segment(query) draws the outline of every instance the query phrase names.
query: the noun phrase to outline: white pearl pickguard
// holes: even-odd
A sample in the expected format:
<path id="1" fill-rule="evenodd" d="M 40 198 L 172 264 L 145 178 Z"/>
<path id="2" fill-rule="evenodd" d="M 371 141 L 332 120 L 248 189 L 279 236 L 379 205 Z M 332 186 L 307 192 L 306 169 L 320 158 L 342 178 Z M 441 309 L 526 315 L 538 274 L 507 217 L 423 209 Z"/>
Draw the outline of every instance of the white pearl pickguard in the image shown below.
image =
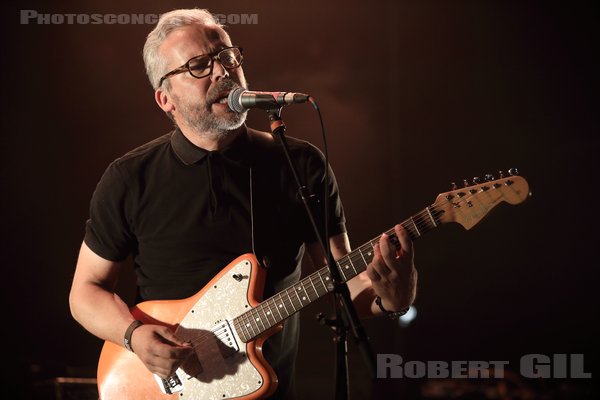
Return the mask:
<path id="1" fill-rule="evenodd" d="M 194 346 L 199 363 L 195 360 L 189 360 L 176 372 L 182 381 L 183 390 L 178 393 L 178 398 L 183 400 L 204 399 L 226 399 L 244 396 L 258 391 L 264 384 L 264 378 L 248 358 L 247 351 L 247 344 L 241 341 L 233 325 L 233 319 L 249 310 L 248 295 L 252 264 L 248 260 L 243 260 L 234 265 L 216 282 L 208 289 L 187 314 L 176 331 L 176 335 L 183 340 L 190 341 Z"/>

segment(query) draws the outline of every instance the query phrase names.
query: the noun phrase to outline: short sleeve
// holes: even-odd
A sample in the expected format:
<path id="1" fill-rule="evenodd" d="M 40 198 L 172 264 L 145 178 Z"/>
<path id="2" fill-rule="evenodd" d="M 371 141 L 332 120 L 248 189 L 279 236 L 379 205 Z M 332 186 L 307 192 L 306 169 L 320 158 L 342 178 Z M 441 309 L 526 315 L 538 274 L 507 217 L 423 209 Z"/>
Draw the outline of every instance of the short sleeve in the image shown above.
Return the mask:
<path id="1" fill-rule="evenodd" d="M 122 261 L 132 253 L 135 241 L 127 214 L 128 187 L 116 163 L 112 163 L 107 169 L 101 178 L 93 194 L 90 204 L 90 214 L 86 224 L 85 243 L 92 251 L 103 258 L 113 261 Z"/>
<path id="2" fill-rule="evenodd" d="M 317 148 L 309 144 L 306 165 L 306 183 L 309 193 L 315 195 L 314 199 L 310 202 L 322 237 L 325 236 L 324 224 L 325 184 L 325 159 L 323 153 Z M 328 165 L 327 187 L 328 195 L 328 232 L 330 237 L 342 233 L 346 232 L 344 212 L 336 179 L 332 167 Z M 306 243 L 311 243 L 317 240 L 316 234 L 309 222 L 304 229 L 303 235 Z"/>

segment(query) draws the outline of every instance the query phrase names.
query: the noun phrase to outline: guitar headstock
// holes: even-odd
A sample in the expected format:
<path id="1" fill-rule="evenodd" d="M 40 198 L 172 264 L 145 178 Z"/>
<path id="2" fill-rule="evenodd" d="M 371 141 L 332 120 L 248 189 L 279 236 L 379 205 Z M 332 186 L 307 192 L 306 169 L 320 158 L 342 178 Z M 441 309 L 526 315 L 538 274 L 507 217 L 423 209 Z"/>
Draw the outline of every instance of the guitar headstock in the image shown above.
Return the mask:
<path id="1" fill-rule="evenodd" d="M 470 229 L 480 221 L 497 205 L 503 201 L 513 205 L 522 203 L 531 195 L 527 181 L 522 177 L 517 175 L 516 169 L 510 169 L 511 176 L 505 177 L 500 172 L 500 179 L 496 179 L 491 175 L 486 175 L 483 181 L 476 177 L 471 185 L 465 179 L 463 188 L 458 188 L 453 182 L 453 190 L 438 195 L 434 204 L 435 209 L 441 211 L 439 218 L 442 223 L 453 222 L 459 223 L 466 229 Z"/>

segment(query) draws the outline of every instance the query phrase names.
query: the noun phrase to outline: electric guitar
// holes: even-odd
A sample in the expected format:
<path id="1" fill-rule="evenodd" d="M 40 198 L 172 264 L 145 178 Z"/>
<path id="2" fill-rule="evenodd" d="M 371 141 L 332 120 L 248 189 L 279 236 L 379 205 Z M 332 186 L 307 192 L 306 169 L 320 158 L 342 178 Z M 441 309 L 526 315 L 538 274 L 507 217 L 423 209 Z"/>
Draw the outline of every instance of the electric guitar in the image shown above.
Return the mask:
<path id="1" fill-rule="evenodd" d="M 261 303 L 265 273 L 253 254 L 245 254 L 234 260 L 196 294 L 186 299 L 142 302 L 130 309 L 135 318 L 147 323 L 161 324 L 170 327 L 178 337 L 193 344 L 196 357 L 190 357 L 169 379 L 162 379 L 149 371 L 135 354 L 109 341 L 105 342 L 100 356 L 98 368 L 98 388 L 101 400 L 212 399 L 255 399 L 271 395 L 277 387 L 277 376 L 262 355 L 262 343 L 281 328 L 283 321 L 304 307 L 334 290 L 328 267 L 324 267 Z M 455 222 L 470 230 L 500 203 L 520 204 L 530 195 L 528 183 L 523 177 L 512 175 L 495 180 L 489 175 L 483 184 L 476 179 L 476 184 L 462 188 L 439 194 L 433 203 L 401 223 L 413 241 L 442 224 Z M 374 255 L 373 246 L 379 241 L 377 237 L 337 260 L 336 265 L 343 280 L 347 281 L 365 270 Z M 393 244 L 397 239 L 393 229 L 387 232 Z"/>

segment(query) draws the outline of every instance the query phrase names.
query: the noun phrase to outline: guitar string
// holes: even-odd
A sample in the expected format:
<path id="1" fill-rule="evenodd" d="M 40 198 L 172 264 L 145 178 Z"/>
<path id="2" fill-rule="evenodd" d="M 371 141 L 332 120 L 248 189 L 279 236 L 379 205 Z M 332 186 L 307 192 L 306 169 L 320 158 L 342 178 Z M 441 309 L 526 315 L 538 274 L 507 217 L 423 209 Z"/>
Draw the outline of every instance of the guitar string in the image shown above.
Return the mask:
<path id="1" fill-rule="evenodd" d="M 294 291 L 293 288 L 300 286 L 305 290 L 308 297 L 310 296 L 306 287 L 297 284 L 292 287 L 286 289 L 280 293 L 280 301 L 281 302 L 291 306 L 295 309 L 294 303 L 291 299 L 289 292 Z M 254 334 L 254 328 L 252 337 L 258 336 L 266 330 L 278 323 L 282 321 L 282 320 L 277 321 L 274 317 L 276 323 L 272 324 L 268 321 L 268 314 L 264 313 L 267 320 L 267 328 L 259 317 L 254 322 L 258 332 L 258 334 Z M 249 324 L 253 321 L 249 318 L 251 313 L 258 314 L 260 305 L 250 310 L 233 319 L 239 319 L 241 323 L 246 322 L 246 327 L 253 327 Z M 207 331 L 193 339 L 191 342 L 195 347 L 203 343 L 208 339 L 214 336 L 215 328 L 209 332 Z M 351 263 L 354 265 L 352 257 L 358 258 L 357 254 L 356 256 L 357 251 L 355 251 L 341 258 L 337 262 L 339 267 L 339 262 L 345 258 L 350 259 Z M 372 248 L 373 242 L 377 242 L 378 238 L 372 240 L 355 250 L 362 251 L 366 248 Z M 421 226 L 421 230 L 426 226 L 431 225 L 431 221 L 426 220 L 424 221 L 419 220 L 414 222 Z M 413 218 L 420 218 L 429 217 L 428 213 L 424 210 L 414 215 Z M 300 281 L 300 283 L 312 282 L 310 283 L 313 284 L 312 279 L 315 274 L 311 274 L 306 281 L 304 280 Z M 269 305 L 274 296 L 261 304 Z M 321 297 L 317 291 L 313 291 L 313 295 L 317 298 Z M 394 235 L 394 230 L 392 229 L 385 233 L 389 235 Z M 281 294 L 286 291 L 287 299 L 281 295 Z M 258 325 L 258 320 L 263 326 L 262 330 Z M 302 307 L 306 306 L 299 300 L 299 302 Z M 216 329 L 222 329 L 222 327 L 217 327 Z M 325 288 L 326 292 L 329 291 Z"/>
<path id="2" fill-rule="evenodd" d="M 246 328 L 252 328 L 251 322 L 253 322 L 257 329 L 258 334 L 255 334 L 253 329 L 252 338 L 258 336 L 265 331 L 282 321 L 275 318 L 273 313 L 268 314 L 261 308 L 265 308 L 264 305 L 268 306 L 273 302 L 275 295 L 269 299 L 266 300 L 258 306 L 234 318 L 234 320 L 238 320 L 242 325 L 245 321 Z M 314 284 L 313 280 L 319 271 L 317 271 L 293 286 L 286 289 L 279 293 L 279 302 L 294 308 L 295 312 L 306 305 L 299 299 L 300 307 L 296 308 L 289 292 L 297 292 L 293 289 L 299 287 L 306 292 L 307 297 L 310 298 L 309 290 L 311 290 L 309 286 L 308 289 L 306 285 L 308 283 Z M 210 338 L 214 337 L 216 331 L 223 328 L 219 326 L 211 328 L 211 331 L 206 331 L 189 341 L 196 347 Z M 373 242 L 377 242 L 378 238 L 372 240 L 356 249 L 356 250 L 340 258 L 337 262 L 339 268 L 339 263 L 344 259 L 349 259 L 353 265 L 359 256 L 355 253 L 362 251 L 366 248 L 372 248 Z M 261 317 L 250 319 L 250 314 L 258 315 L 260 310 L 264 312 L 267 323 L 266 327 Z M 325 293 L 321 294 L 317 290 L 312 290 L 313 296 L 316 299 L 329 292 L 325 286 Z M 416 214 L 413 218 L 420 218 L 428 217 L 428 213 L 424 210 Z M 431 221 L 426 220 L 424 221 L 414 221 L 421 226 L 421 230 L 426 225 L 431 225 Z M 392 229 L 385 233 L 389 235 L 394 235 L 394 230 Z M 271 315 L 275 322 L 273 323 L 269 322 L 268 315 Z M 262 329 L 259 327 L 257 322 L 261 322 Z M 288 312 L 285 313 L 288 314 L 284 319 L 292 315 Z M 282 295 L 285 292 L 287 299 Z M 361 254 L 360 258 L 365 258 Z"/>
<path id="3" fill-rule="evenodd" d="M 245 322 L 247 332 L 249 333 L 248 327 L 252 328 L 253 333 L 250 339 L 258 336 L 284 319 L 277 320 L 273 313 L 271 313 L 275 322 L 273 324 L 269 321 L 267 313 L 263 312 L 267 321 L 267 325 L 266 327 L 261 317 L 250 319 L 250 314 L 258 315 L 261 310 L 265 305 L 269 306 L 275 296 L 266 300 L 258 306 L 233 319 L 238 320 L 240 325 Z M 297 292 L 293 289 L 299 287 L 306 292 L 307 297 L 311 298 L 309 294 L 310 287 L 304 286 L 309 282 L 314 286 L 313 278 L 318 274 L 314 273 L 298 283 L 304 283 L 301 285 L 297 284 L 291 287 L 286 289 L 279 293 L 279 301 L 284 304 L 292 306 L 295 310 L 294 313 L 298 310 L 306 305 L 299 299 L 300 308 L 295 307 L 289 292 Z M 362 252 L 365 248 L 373 248 L 373 242 L 378 242 L 378 237 L 361 246 L 351 253 L 337 260 L 338 265 L 345 258 L 350 260 L 353 265 L 357 258 L 358 259 L 357 253 L 358 251 Z M 208 339 L 219 335 L 215 335 L 215 327 L 209 332 L 207 331 L 193 339 L 192 339 L 191 343 L 196 347 L 202 344 Z M 426 211 L 424 210 L 414 215 L 413 217 L 418 219 L 415 223 L 421 226 L 421 230 L 426 227 L 434 226 L 431 221 L 426 219 L 423 221 L 418 218 L 430 217 Z M 320 294 L 315 290 L 313 292 L 314 299 L 319 298 L 329 291 L 324 287 L 326 293 Z M 258 333 L 256 335 L 255 331 L 249 323 L 253 322 L 257 329 Z M 394 235 L 394 230 L 391 229 L 385 233 L 391 236 Z M 261 329 L 258 324 L 259 320 L 264 327 Z M 285 291 L 287 299 L 282 296 Z M 223 329 L 219 325 L 216 330 Z M 440 212 L 435 211 L 435 217 Z M 288 314 L 285 318 L 289 317 L 290 313 L 286 312 Z M 361 254 L 360 258 L 365 258 Z"/>
<path id="4" fill-rule="evenodd" d="M 434 221 L 446 211 L 437 209 L 443 204 L 453 203 L 449 200 L 445 199 L 434 203 L 414 215 L 400 224 L 410 233 L 417 234 L 416 239 L 422 235 L 420 232 L 426 233 L 431 229 L 441 223 L 441 221 Z M 282 304 L 288 304 L 295 309 L 294 304 L 288 292 L 299 284 L 296 284 L 286 289 L 266 300 L 256 307 L 233 318 L 233 322 L 237 320 L 240 326 L 244 322 L 249 325 L 251 321 L 250 316 L 251 313 L 258 314 L 266 303 L 267 307 L 276 296 L 280 295 L 280 300 Z M 380 237 L 377 237 L 360 246 L 353 251 L 343 256 L 335 262 L 339 269 L 341 260 L 348 259 L 353 264 L 354 258 L 360 260 L 359 256 L 364 259 L 364 255 L 360 254 L 364 250 L 373 248 L 374 243 L 378 243 Z M 215 329 L 222 329 L 222 327 L 213 327 L 210 331 L 206 331 L 189 341 L 196 347 L 203 343 L 208 339 L 214 337 Z M 287 316 L 278 321 L 274 318 L 276 322 L 271 324 L 266 316 L 268 329 L 261 321 L 263 327 L 262 331 L 256 323 L 258 334 L 252 334 L 248 341 L 258 336 L 293 314 L 286 311 Z M 471 193 L 469 187 L 462 189 L 468 192 L 463 196 L 458 198 L 459 201 L 465 203 L 477 195 L 484 193 L 484 191 L 478 191 L 475 193 Z M 312 281 L 313 275 L 317 274 L 321 271 L 317 271 L 298 283 L 306 282 L 309 277 L 309 282 L 314 285 Z M 389 237 L 396 237 L 394 227 L 385 232 Z M 282 297 L 282 292 L 286 292 L 288 300 Z M 315 291 L 316 298 L 320 298 L 324 293 L 321 295 Z M 302 286 L 302 290 L 307 291 L 306 286 Z M 459 190 L 452 192 L 448 194 L 461 192 Z M 300 300 L 301 308 L 305 306 Z M 417 232 L 411 231 L 416 227 Z M 488 184 L 493 185 L 495 181 Z M 271 315 L 276 315 L 271 312 Z M 327 288 L 324 289 L 328 292 Z"/>

